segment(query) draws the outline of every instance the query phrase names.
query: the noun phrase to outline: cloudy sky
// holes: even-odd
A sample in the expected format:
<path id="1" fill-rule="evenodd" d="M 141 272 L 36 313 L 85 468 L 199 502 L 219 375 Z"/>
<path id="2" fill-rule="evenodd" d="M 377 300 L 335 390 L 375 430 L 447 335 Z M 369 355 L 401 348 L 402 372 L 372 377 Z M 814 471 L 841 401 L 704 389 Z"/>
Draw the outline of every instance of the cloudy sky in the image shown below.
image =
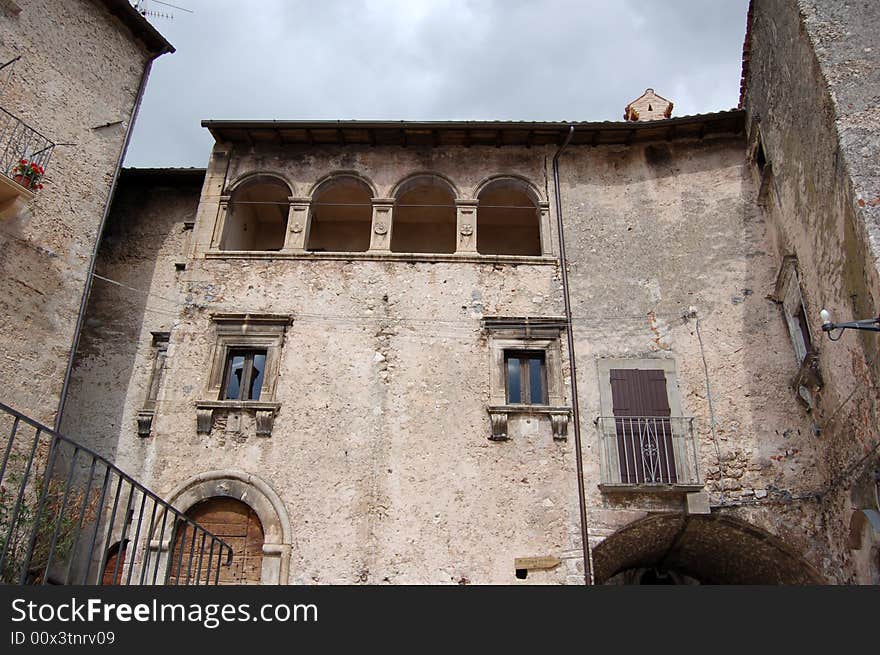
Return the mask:
<path id="1" fill-rule="evenodd" d="M 178 50 L 155 61 L 127 159 L 126 166 L 205 166 L 212 141 L 201 119 L 570 120 L 621 120 L 624 106 L 649 87 L 675 103 L 674 117 L 729 109 L 738 103 L 741 56 L 748 0 L 258 0 L 167 0 L 194 13 L 146 0 L 147 10 L 173 14 L 173 19 L 153 17 L 149 19 Z"/>

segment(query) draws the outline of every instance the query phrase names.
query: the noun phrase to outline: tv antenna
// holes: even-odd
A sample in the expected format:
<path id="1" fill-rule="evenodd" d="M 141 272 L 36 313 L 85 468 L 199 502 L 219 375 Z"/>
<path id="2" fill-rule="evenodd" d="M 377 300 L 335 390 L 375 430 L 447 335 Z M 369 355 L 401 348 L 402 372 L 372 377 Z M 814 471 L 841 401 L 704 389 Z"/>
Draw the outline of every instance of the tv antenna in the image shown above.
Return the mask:
<path id="1" fill-rule="evenodd" d="M 173 19 L 175 15 L 169 11 L 157 11 L 149 9 L 149 2 L 151 1 L 158 5 L 190 13 L 195 13 L 192 10 L 159 0 L 135 0 L 134 7 L 142 16 L 147 17 Z"/>

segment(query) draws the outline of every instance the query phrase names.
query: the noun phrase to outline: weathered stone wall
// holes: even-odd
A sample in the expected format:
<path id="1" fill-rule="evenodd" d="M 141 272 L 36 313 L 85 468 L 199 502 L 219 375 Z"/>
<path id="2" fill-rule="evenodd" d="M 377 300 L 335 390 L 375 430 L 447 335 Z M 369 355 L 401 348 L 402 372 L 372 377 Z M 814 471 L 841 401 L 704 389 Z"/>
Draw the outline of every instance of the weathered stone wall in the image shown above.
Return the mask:
<path id="1" fill-rule="evenodd" d="M 872 472 L 877 465 L 880 350 L 876 333 L 848 332 L 835 344 L 820 335 L 819 309 L 828 307 L 836 321 L 875 317 L 880 311 L 880 280 L 877 269 L 880 235 L 880 170 L 877 163 L 878 127 L 876 92 L 880 78 L 880 53 L 876 46 L 876 27 L 880 21 L 880 7 L 875 3 L 762 0 L 753 3 L 745 102 L 749 115 L 750 148 L 760 140 L 773 173 L 765 173 L 767 192 L 764 208 L 777 261 L 786 254 L 796 256 L 824 384 L 814 416 L 799 428 L 805 432 L 811 421 L 821 433 L 811 438 L 820 452 L 815 464 L 824 512 L 824 534 L 831 547 L 825 569 L 839 582 L 877 582 L 880 578 L 876 533 L 863 548 L 874 554 L 852 553 L 847 542 L 849 523 L 853 511 L 874 505 Z M 754 175 L 760 184 L 761 174 L 755 169 Z"/>
<path id="2" fill-rule="evenodd" d="M 9 81 L 3 87 L 0 105 L 54 142 L 68 144 L 57 147 L 43 179 L 44 189 L 16 215 L 0 221 L 0 327 L 4 355 L 0 361 L 4 402 L 50 425 L 55 416 L 88 267 L 115 166 L 119 158 L 148 55 L 145 46 L 101 4 L 85 0 L 62 2 L 38 0 L 21 4 L 19 14 L 7 9 L 0 22 L 0 60 L 6 62 L 20 55 Z"/>
<path id="3" fill-rule="evenodd" d="M 205 471 L 237 469 L 258 475 L 281 496 L 292 524 L 291 583 L 349 582 L 396 583 L 513 582 L 515 557 L 553 553 L 571 558 L 569 532 L 576 523 L 567 510 L 575 485 L 571 445 L 553 441 L 547 417 L 511 420 L 511 441 L 491 443 L 487 412 L 489 351 L 479 323 L 482 315 L 559 315 L 563 312 L 556 265 L 504 265 L 431 262 L 428 255 L 421 262 L 212 259 L 194 258 L 178 279 L 183 311 L 172 324 L 168 366 L 159 397 L 153 435 L 145 440 L 136 435 L 134 416 L 142 403 L 150 367 L 149 331 L 165 319 L 130 317 L 112 334 L 100 326 L 120 314 L 111 297 L 95 301 L 75 376 L 76 409 L 71 409 L 71 431 L 88 440 L 89 426 L 109 421 L 99 399 L 109 383 L 108 368 L 133 378 L 124 395 L 117 447 L 108 437 L 103 448 L 137 468 L 145 483 L 165 495 Z M 215 427 L 210 436 L 197 435 L 194 401 L 207 399 L 205 392 L 216 337 L 210 314 L 219 312 L 291 314 L 294 318 L 284 341 L 276 398 L 282 404 L 270 437 L 256 437 L 246 416 L 241 434 Z M 227 180 L 249 170 L 274 171 L 292 181 L 292 195 L 304 196 L 318 179 L 337 169 L 358 170 L 376 183 L 382 195 L 409 172 L 432 170 L 449 176 L 461 190 L 475 187 L 486 175 L 503 172 L 524 175 L 544 193 L 544 152 L 381 150 L 244 153 L 233 158 Z M 152 280 L 142 270 L 168 271 L 168 255 L 177 249 L 168 236 L 159 250 L 147 244 L 186 218 L 189 201 L 167 205 L 160 199 L 144 207 L 125 191 L 114 222 L 129 226 L 124 237 L 103 247 L 99 267 L 144 289 Z M 217 214 L 202 211 L 213 202 L 211 170 L 207 176 L 193 247 L 197 254 L 205 249 Z M 529 582 L 564 582 L 574 564 L 530 576 Z M 150 294 L 174 298 L 167 273 L 153 275 Z M 120 351 L 127 338 L 138 342 Z"/>
<path id="4" fill-rule="evenodd" d="M 788 382 L 798 367 L 779 306 L 767 297 L 773 291 L 779 263 L 768 242 L 766 222 L 755 204 L 756 191 L 746 167 L 742 138 L 722 138 L 713 140 L 649 144 L 644 146 L 570 149 L 563 157 L 561 179 L 566 248 L 569 257 L 572 310 L 574 320 L 591 536 L 595 544 L 649 511 L 684 511 L 683 494 L 663 496 L 641 492 L 601 493 L 598 430 L 590 423 L 602 413 L 599 364 L 606 358 L 642 360 L 647 369 L 659 360 L 674 360 L 682 414 L 694 417 L 702 469 L 714 514 L 737 516 L 789 542 L 795 550 L 817 565 L 823 553 L 817 504 L 811 500 L 788 502 L 789 497 L 811 492 L 821 480 L 813 471 L 817 461 L 816 438 L 809 430 L 809 419 Z"/>
<path id="5" fill-rule="evenodd" d="M 464 199 L 490 174 L 515 174 L 531 181 L 546 201 L 553 150 L 540 148 L 262 148 L 255 151 L 218 143 L 205 177 L 186 272 L 173 270 L 181 245 L 180 226 L 194 214 L 195 190 L 125 186 L 98 263 L 107 276 L 151 294 L 143 297 L 106 286 L 94 297 L 75 372 L 70 431 L 83 440 L 96 433 L 98 447 L 163 495 L 210 471 L 240 471 L 258 477 L 279 495 L 291 523 L 290 582 L 513 583 L 515 556 L 555 555 L 564 561 L 555 571 L 531 573 L 525 583 L 580 582 L 580 541 L 573 441 L 555 442 L 548 417 L 512 417 L 509 442 L 488 441 L 490 349 L 479 322 L 483 316 L 561 316 L 563 305 L 557 264 L 432 261 L 430 254 L 408 261 L 376 255 L 367 260 L 260 257 L 205 257 L 228 183 L 253 171 L 272 172 L 289 181 L 293 197 L 308 196 L 315 182 L 334 171 L 356 171 L 375 183 L 377 197 L 388 197 L 397 182 L 413 172 L 432 171 L 449 177 Z M 684 494 L 602 493 L 598 437 L 591 420 L 601 413 L 598 365 L 605 357 L 674 359 L 683 415 L 696 417 L 702 468 L 716 513 L 731 515 L 789 541 L 792 549 L 817 564 L 823 555 L 816 503 L 785 501 L 812 486 L 816 452 L 807 417 L 787 383 L 796 364 L 779 307 L 769 300 L 778 268 L 745 159 L 741 136 L 624 147 L 571 147 L 562 158 L 562 199 L 569 253 L 591 545 L 652 512 L 684 513 Z M 209 436 L 196 433 L 196 402 L 205 399 L 216 336 L 211 313 L 292 314 L 284 342 L 275 399 L 282 405 L 269 437 L 256 437 L 251 417 L 244 413 L 240 430 L 216 421 Z M 168 362 L 150 438 L 137 437 L 135 415 L 142 406 L 151 369 L 150 330 L 171 330 Z M 166 301 L 180 301 L 176 317 L 143 310 L 143 303 L 164 311 Z M 563 338 L 563 401 L 570 405 L 570 384 Z M 709 414 L 703 356 L 708 370 L 715 419 Z"/>
<path id="6" fill-rule="evenodd" d="M 68 404 L 71 410 L 65 413 L 61 428 L 64 434 L 91 447 L 137 479 L 146 459 L 145 440 L 134 438 L 119 450 L 121 430 L 135 428 L 137 414 L 144 406 L 153 365 L 152 333 L 171 331 L 183 302 L 178 279 L 181 273 L 175 264 L 185 261 L 203 178 L 199 171 L 153 175 L 124 169 L 104 233 L 94 281 L 71 380 Z"/>

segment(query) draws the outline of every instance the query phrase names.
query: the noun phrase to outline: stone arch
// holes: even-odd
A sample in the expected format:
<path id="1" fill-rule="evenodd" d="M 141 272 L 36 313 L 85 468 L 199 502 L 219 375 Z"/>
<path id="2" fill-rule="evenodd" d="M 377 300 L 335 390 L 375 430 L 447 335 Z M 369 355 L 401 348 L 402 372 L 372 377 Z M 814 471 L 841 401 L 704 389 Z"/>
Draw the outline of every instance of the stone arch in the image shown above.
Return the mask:
<path id="1" fill-rule="evenodd" d="M 378 190 L 374 182 L 368 177 L 354 170 L 337 170 L 326 174 L 317 179 L 312 185 L 305 196 L 312 198 L 319 189 L 326 183 L 331 182 L 335 179 L 340 178 L 351 178 L 367 186 L 370 190 L 372 197 L 378 197 Z"/>
<path id="2" fill-rule="evenodd" d="M 477 198 L 482 191 L 487 187 L 497 182 L 508 181 L 520 185 L 528 193 L 532 200 L 537 205 L 544 201 L 539 189 L 533 182 L 524 176 L 511 173 L 503 173 L 488 176 L 475 185 L 471 197 Z"/>
<path id="3" fill-rule="evenodd" d="M 643 576 L 712 584 L 757 584 L 788 585 L 825 584 L 825 578 L 801 556 L 775 536 L 743 520 L 723 515 L 703 515 L 691 516 L 678 513 L 654 514 L 633 522 L 614 533 L 592 550 L 595 584 L 623 584 L 636 582 Z"/>
<path id="4" fill-rule="evenodd" d="M 405 193 L 408 187 L 422 179 L 432 179 L 437 182 L 441 182 L 446 185 L 454 198 L 458 200 L 461 196 L 457 185 L 447 176 L 441 173 L 433 171 L 419 171 L 410 174 L 399 180 L 392 188 L 389 197 L 393 198 L 397 198 L 401 193 Z"/>
<path id="5" fill-rule="evenodd" d="M 264 536 L 261 584 L 287 584 L 292 543 L 292 531 L 288 514 L 282 500 L 267 482 L 258 476 L 236 469 L 225 469 L 204 473 L 189 479 L 169 494 L 169 501 L 172 506 L 184 513 L 200 502 L 214 497 L 228 497 L 241 501 L 254 510 L 262 525 Z"/>
<path id="6" fill-rule="evenodd" d="M 280 183 L 287 187 L 288 195 L 293 195 L 293 184 L 281 173 L 273 171 L 248 171 L 237 176 L 231 181 L 227 183 L 224 195 L 230 195 L 240 188 L 260 179 Z"/>

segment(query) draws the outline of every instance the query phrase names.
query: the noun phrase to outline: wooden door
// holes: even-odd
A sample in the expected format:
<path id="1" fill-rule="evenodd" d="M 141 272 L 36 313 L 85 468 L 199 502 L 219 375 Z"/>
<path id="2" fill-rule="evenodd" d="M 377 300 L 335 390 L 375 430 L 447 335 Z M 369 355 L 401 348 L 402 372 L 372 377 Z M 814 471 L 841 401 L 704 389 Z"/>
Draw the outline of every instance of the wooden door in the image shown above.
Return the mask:
<path id="1" fill-rule="evenodd" d="M 114 544 L 109 550 L 107 559 L 102 576 L 102 585 L 120 585 L 122 579 L 128 540 L 123 542 Z"/>
<path id="2" fill-rule="evenodd" d="M 670 412 L 667 394 L 665 373 L 661 370 L 611 369 L 610 376 L 621 482 L 631 484 L 654 483 L 675 483 L 677 479 L 675 469 Z"/>
<path id="3" fill-rule="evenodd" d="M 261 523 L 255 512 L 246 504 L 233 498 L 215 497 L 198 503 L 186 513 L 189 518 L 230 545 L 233 550 L 232 564 L 220 567 L 218 584 L 230 585 L 245 584 L 260 584 L 264 535 Z M 176 532 L 174 548 L 171 554 L 169 574 L 169 584 L 205 584 L 206 576 L 210 576 L 210 584 L 214 582 L 218 561 L 216 548 L 209 573 L 207 562 L 210 550 L 210 541 L 206 540 L 202 550 L 201 533 L 193 540 L 193 529 L 180 523 Z M 203 555 L 200 572 L 198 563 L 201 550 Z"/>

